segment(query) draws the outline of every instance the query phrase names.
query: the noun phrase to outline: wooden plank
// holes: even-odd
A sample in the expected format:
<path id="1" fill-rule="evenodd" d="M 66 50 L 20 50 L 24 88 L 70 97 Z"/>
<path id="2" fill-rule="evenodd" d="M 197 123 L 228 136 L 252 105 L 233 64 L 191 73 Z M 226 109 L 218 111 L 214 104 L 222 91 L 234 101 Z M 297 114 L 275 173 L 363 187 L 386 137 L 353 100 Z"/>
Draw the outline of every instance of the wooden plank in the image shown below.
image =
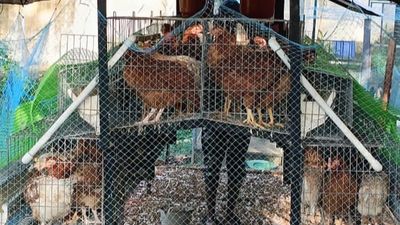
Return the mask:
<path id="1" fill-rule="evenodd" d="M 388 47 L 388 53 L 386 67 L 384 83 L 383 98 L 384 105 L 384 109 L 387 110 L 389 104 L 391 89 L 392 83 L 392 79 L 396 50 L 396 42 L 394 39 L 390 39 Z"/>

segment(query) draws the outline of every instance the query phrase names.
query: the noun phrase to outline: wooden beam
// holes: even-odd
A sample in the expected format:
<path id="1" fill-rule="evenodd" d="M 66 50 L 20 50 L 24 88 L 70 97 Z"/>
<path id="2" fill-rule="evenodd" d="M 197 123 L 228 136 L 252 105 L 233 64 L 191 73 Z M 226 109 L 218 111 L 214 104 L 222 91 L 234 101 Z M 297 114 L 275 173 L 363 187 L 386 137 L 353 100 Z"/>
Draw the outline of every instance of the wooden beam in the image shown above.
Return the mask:
<path id="1" fill-rule="evenodd" d="M 278 20 L 284 20 L 284 13 L 285 3 L 284 5 L 285 1 L 283 0 L 276 0 L 275 5 L 275 11 L 274 18 Z"/>
<path id="2" fill-rule="evenodd" d="M 300 17 L 300 5 L 299 0 L 290 0 L 290 11 L 289 38 L 292 41 L 298 43 L 300 43 L 301 32 Z"/>
<path id="3" fill-rule="evenodd" d="M 274 18 L 277 20 L 284 20 L 284 14 L 285 4 L 285 0 L 276 0 L 275 5 L 275 11 Z M 278 26 L 278 33 L 284 36 L 286 36 L 285 33 L 285 23 L 283 22 L 277 22 Z"/>
<path id="4" fill-rule="evenodd" d="M 49 1 L 47 0 L 0 0 L 0 4 L 9 4 L 24 5 L 30 4 L 36 2 L 45 1 Z"/>
<path id="5" fill-rule="evenodd" d="M 384 105 L 384 109 L 387 110 L 389 104 L 391 89 L 392 83 L 392 79 L 396 50 L 396 42 L 394 39 L 390 39 L 388 47 L 388 53 L 386 67 L 384 83 L 383 98 Z"/>
<path id="6" fill-rule="evenodd" d="M 180 9 L 179 1 L 181 0 L 176 0 L 176 16 L 179 17 L 181 16 Z"/>

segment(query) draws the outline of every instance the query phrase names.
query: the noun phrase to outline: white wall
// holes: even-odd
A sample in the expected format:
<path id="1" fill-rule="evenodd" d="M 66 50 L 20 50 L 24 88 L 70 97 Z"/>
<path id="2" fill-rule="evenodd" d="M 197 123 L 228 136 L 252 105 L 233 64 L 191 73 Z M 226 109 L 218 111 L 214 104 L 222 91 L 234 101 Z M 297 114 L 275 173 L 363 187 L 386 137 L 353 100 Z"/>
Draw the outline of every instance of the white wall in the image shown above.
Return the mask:
<path id="1" fill-rule="evenodd" d="M 44 68 L 55 62 L 59 58 L 60 52 L 60 47 L 64 48 L 66 46 L 60 46 L 61 38 L 61 34 L 78 34 L 97 35 L 97 17 L 96 0 L 61 0 L 60 5 L 57 6 L 56 14 L 63 11 L 56 19 L 51 28 L 49 37 L 44 54 Z M 57 4 L 58 0 L 50 0 L 31 4 L 23 7 L 12 5 L 2 5 L 2 9 L 0 15 L 0 39 L 4 39 L 11 27 L 14 23 L 19 11 L 24 15 L 25 21 L 25 33 L 26 37 L 30 37 L 35 34 L 47 24 Z M 161 11 L 166 15 L 174 15 L 176 8 L 176 0 L 108 0 L 107 12 L 110 17 L 115 11 L 118 16 L 131 16 L 133 11 L 139 16 L 149 16 L 152 10 L 156 16 Z M 317 20 L 317 29 L 328 32 L 333 31 L 337 25 L 341 15 L 347 10 L 327 0 L 318 0 L 318 18 L 324 17 L 324 19 Z M 351 15 L 356 14 L 348 12 L 346 17 L 336 29 L 332 39 L 351 40 L 362 41 L 363 28 L 361 20 L 353 21 Z M 312 28 L 312 9 L 314 0 L 304 0 L 304 6 L 306 17 L 306 31 L 309 35 Z M 383 25 L 390 30 L 389 31 L 393 30 L 393 22 L 390 22 L 390 17 L 394 16 L 393 6 L 386 6 L 385 10 L 385 21 L 389 21 Z M 285 0 L 286 5 L 285 18 L 288 19 L 289 15 L 289 0 Z M 373 32 L 373 39 L 377 39 L 379 32 Z M 380 19 L 375 19 L 379 25 Z M 98 46 L 96 41 L 93 46 Z"/>
<path id="2" fill-rule="evenodd" d="M 110 17 L 114 11 L 120 16 L 131 16 L 134 10 L 137 16 L 150 16 L 150 12 L 153 11 L 155 15 L 159 15 L 161 10 L 163 13 L 163 15 L 173 15 L 176 10 L 176 0 L 119 0 L 113 0 L 106 2 L 108 3 L 107 8 L 107 13 Z"/>
<path id="3" fill-rule="evenodd" d="M 59 59 L 60 53 L 60 49 L 65 49 L 66 38 L 61 40 L 62 34 L 72 34 L 97 35 L 97 15 L 96 0 L 63 0 L 57 5 L 58 0 L 48 0 L 50 1 L 39 2 L 27 5 L 23 7 L 14 5 L 1 5 L 2 8 L 0 16 L 0 40 L 4 40 L 14 24 L 19 12 L 24 16 L 25 30 L 25 37 L 30 38 L 42 29 L 49 21 L 56 7 L 55 14 L 61 13 L 55 19 L 51 26 L 49 36 L 44 49 L 42 64 L 40 69 L 44 70 Z M 155 15 L 159 15 L 161 9 L 164 15 L 172 15 L 176 8 L 176 4 L 175 0 L 108 0 L 107 12 L 110 17 L 114 11 L 120 16 L 131 16 L 134 10 L 137 16 L 150 16 L 150 12 L 153 11 Z M 97 41 L 90 45 L 97 46 Z"/>

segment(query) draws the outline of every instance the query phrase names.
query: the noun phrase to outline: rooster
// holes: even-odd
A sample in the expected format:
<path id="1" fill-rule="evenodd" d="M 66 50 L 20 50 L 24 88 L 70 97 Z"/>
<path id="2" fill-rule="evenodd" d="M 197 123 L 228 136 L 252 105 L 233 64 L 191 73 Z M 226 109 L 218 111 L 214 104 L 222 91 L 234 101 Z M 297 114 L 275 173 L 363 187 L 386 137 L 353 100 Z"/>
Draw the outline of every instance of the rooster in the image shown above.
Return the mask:
<path id="1" fill-rule="evenodd" d="M 388 195 L 389 191 L 388 186 L 389 182 L 388 180 L 388 176 L 382 172 L 383 173 L 366 174 L 362 177 L 362 181 L 360 185 L 360 189 L 358 193 L 358 202 L 357 211 L 361 214 L 362 218 L 362 224 L 369 224 L 369 219 L 371 219 L 372 224 L 382 224 L 380 216 L 382 214 Z"/>
<path id="2" fill-rule="evenodd" d="M 196 113 L 199 109 L 200 100 L 198 91 L 200 84 L 200 63 L 197 61 L 187 56 L 168 56 L 157 53 L 149 55 L 141 55 L 132 51 L 128 51 L 125 56 L 126 62 L 123 73 L 123 77 L 128 86 L 136 90 L 139 96 L 143 101 L 146 107 L 151 107 L 151 112 L 143 119 L 142 123 L 150 122 L 153 115 L 157 112 L 156 116 L 151 122 L 155 122 L 159 122 L 163 111 L 168 107 L 174 107 L 180 114 L 182 111 L 182 105 L 187 103 L 187 109 L 188 113 Z"/>
<path id="3" fill-rule="evenodd" d="M 355 206 L 357 199 L 358 182 L 347 170 L 346 172 L 347 167 L 342 159 L 337 157 L 332 160 L 330 157 L 327 166 L 329 171 L 325 174 L 324 181 L 322 187 L 321 200 L 321 204 L 324 215 L 323 219 L 329 221 L 325 224 L 334 224 L 336 217 L 342 217 L 347 214 Z"/>

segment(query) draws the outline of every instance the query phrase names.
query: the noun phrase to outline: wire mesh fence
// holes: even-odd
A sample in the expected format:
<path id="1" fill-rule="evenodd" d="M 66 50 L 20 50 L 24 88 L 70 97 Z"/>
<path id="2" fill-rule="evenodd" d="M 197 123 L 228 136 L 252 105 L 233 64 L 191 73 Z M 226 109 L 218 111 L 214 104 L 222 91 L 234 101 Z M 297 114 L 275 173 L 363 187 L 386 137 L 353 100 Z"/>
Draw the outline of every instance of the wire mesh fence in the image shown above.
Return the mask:
<path id="1" fill-rule="evenodd" d="M 2 170 L 0 196 L 3 204 L 0 215 L 7 214 L 9 224 L 149 224 L 176 225 L 203 224 L 210 225 L 225 224 L 333 224 L 397 224 L 396 216 L 399 211 L 399 139 L 396 127 L 397 118 L 391 109 L 387 110 L 367 92 L 324 46 L 305 46 L 294 43 L 274 31 L 273 21 L 250 19 L 222 5 L 217 18 L 211 17 L 210 1 L 206 1 L 206 7 L 193 17 L 187 19 L 162 17 L 136 18 L 99 18 L 103 31 L 98 37 L 79 35 L 62 35 L 61 57 L 45 79 L 48 89 L 41 93 L 29 113 L 39 118 L 35 111 L 52 112 L 43 118 L 35 119 L 34 126 L 27 126 L 26 133 L 18 133 L 7 140 L 8 148 L 20 149 L 20 157 L 37 144 L 40 137 L 50 137 L 35 151 L 30 151 L 23 164 L 10 164 Z M 98 58 L 98 52 L 107 52 L 107 56 Z M 11 150 L 0 150 L 1 158 Z"/>

